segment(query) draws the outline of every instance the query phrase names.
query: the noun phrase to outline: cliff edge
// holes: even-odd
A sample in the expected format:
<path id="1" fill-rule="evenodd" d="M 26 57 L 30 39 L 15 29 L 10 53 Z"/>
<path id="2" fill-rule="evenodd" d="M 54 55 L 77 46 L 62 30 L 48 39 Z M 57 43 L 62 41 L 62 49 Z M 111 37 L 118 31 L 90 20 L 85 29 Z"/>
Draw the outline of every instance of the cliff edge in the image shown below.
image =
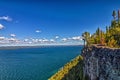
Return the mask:
<path id="1" fill-rule="evenodd" d="M 92 45 L 93 46 L 85 47 L 82 49 L 81 54 L 83 56 L 79 56 L 74 59 L 68 63 L 55 74 L 50 78 L 48 79 L 51 80 L 120 80 L 120 49 L 116 48 L 109 48 L 104 46 L 100 46 Z"/>
<path id="2" fill-rule="evenodd" d="M 94 46 L 96 45 L 88 47 L 83 48 L 81 56 L 82 54 L 83 58 L 84 67 L 83 65 L 84 76 L 85 75 L 87 75 L 89 78 L 89 80 L 120 80 L 120 49 L 116 48 L 117 49 L 113 48 L 110 48 L 102 46 Z"/>

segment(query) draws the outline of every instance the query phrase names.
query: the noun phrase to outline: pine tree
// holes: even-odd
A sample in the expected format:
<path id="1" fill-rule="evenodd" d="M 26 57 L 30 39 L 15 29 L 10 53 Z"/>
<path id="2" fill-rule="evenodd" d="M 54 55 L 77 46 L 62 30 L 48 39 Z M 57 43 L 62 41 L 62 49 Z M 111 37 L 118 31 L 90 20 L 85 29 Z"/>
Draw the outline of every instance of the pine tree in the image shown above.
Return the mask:
<path id="1" fill-rule="evenodd" d="M 118 27 L 120 27 L 120 10 L 118 10 Z"/>
<path id="2" fill-rule="evenodd" d="M 117 11 L 113 10 L 113 14 L 112 15 L 114 19 L 115 21 L 116 19 L 116 12 Z"/>

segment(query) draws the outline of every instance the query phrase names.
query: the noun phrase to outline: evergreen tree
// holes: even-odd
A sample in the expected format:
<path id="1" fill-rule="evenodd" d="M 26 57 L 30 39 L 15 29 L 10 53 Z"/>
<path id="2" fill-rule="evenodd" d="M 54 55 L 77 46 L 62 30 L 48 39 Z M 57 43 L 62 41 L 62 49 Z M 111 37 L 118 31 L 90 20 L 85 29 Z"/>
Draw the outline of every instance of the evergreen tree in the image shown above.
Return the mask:
<path id="1" fill-rule="evenodd" d="M 118 25 L 120 28 L 120 10 L 118 10 Z"/>
<path id="2" fill-rule="evenodd" d="M 111 23 L 111 24 L 108 28 L 106 25 L 106 31 L 104 32 L 101 30 L 100 30 L 99 26 L 97 29 L 95 33 L 91 35 L 91 36 L 90 38 L 90 33 L 88 32 L 83 33 L 84 35 L 85 41 L 86 39 L 87 44 L 99 44 L 106 45 L 110 47 L 120 47 L 120 9 L 118 12 L 118 22 L 116 19 L 116 11 L 114 10 L 112 14 L 112 15 L 114 19 Z"/>
<path id="3" fill-rule="evenodd" d="M 114 19 L 115 21 L 116 19 L 116 11 L 114 9 L 112 15 Z"/>

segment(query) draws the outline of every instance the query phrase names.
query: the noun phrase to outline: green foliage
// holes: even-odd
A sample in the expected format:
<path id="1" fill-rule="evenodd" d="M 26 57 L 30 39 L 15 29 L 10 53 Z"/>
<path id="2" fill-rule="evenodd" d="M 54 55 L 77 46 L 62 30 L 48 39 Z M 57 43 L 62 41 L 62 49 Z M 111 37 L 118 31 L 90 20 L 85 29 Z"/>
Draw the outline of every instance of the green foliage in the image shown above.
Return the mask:
<path id="1" fill-rule="evenodd" d="M 83 57 L 79 55 L 80 56 L 78 56 L 68 63 L 63 66 L 65 67 L 63 67 L 56 73 L 47 80 L 71 80 L 69 79 L 70 77 L 66 75 L 69 75 L 71 70 L 75 70 L 74 67 L 78 65 L 79 63 L 80 65 L 81 70 L 80 68 L 80 74 L 83 74 L 83 69 L 82 71 L 83 65 Z M 73 76 L 74 77 L 76 73 L 74 74 L 73 72 L 71 76 Z M 80 76 L 84 77 L 81 75 L 80 75 Z M 74 71 L 74 72 L 75 72 L 76 71 Z"/>
<path id="2" fill-rule="evenodd" d="M 119 17 L 120 17 L 119 15 L 117 21 L 116 18 L 116 11 L 113 11 L 112 15 L 114 19 L 115 20 L 112 20 L 111 24 L 108 28 L 106 25 L 106 31 L 104 32 L 99 28 L 97 29 L 95 33 L 91 35 L 91 37 L 87 34 L 89 33 L 90 34 L 88 31 L 86 36 L 84 36 L 84 37 L 87 42 L 87 43 L 92 44 L 98 44 L 105 45 L 111 47 L 120 47 L 120 21 Z"/>
<path id="3" fill-rule="evenodd" d="M 107 45 L 110 47 L 114 47 L 118 44 L 115 43 L 117 43 L 115 39 L 113 38 L 115 37 L 110 37 L 110 39 L 108 41 Z"/>
<path id="4" fill-rule="evenodd" d="M 114 17 L 114 21 L 116 17 L 116 11 L 114 9 L 112 15 Z"/>

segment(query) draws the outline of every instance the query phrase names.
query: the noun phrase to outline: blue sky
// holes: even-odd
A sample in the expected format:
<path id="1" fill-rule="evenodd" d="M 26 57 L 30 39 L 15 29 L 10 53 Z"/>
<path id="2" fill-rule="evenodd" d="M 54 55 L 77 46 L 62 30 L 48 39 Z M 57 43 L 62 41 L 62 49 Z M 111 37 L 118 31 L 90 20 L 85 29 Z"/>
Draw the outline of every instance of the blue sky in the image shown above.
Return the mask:
<path id="1" fill-rule="evenodd" d="M 47 39 L 55 38 L 55 36 L 59 36 L 61 38 L 72 37 L 77 36 L 81 36 L 81 35 L 84 31 L 88 31 L 91 33 L 95 32 L 98 26 L 99 27 L 104 30 L 106 26 L 109 26 L 112 19 L 112 11 L 120 9 L 120 0 L 0 0 L 0 18 L 5 17 L 12 19 L 10 20 L 1 19 L 0 21 L 0 24 L 4 26 L 4 28 L 0 30 L 0 36 L 10 37 L 10 34 L 15 34 L 17 38 L 21 39 L 28 38 L 49 38 Z"/>

